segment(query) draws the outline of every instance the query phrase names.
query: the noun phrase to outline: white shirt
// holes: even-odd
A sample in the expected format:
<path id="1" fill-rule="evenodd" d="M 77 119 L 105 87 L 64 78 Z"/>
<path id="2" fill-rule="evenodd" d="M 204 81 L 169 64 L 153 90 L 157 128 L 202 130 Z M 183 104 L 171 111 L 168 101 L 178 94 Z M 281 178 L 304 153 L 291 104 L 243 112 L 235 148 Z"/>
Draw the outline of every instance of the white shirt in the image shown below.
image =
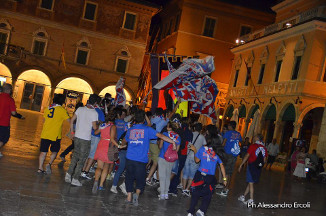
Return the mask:
<path id="1" fill-rule="evenodd" d="M 196 146 L 197 152 L 202 146 L 207 144 L 206 141 L 205 137 L 201 134 L 198 133 L 200 132 L 195 131 L 194 133 L 193 131 L 193 136 L 192 145 Z M 187 161 L 188 160 L 194 160 L 194 152 L 192 150 L 188 149 Z M 196 137 L 198 136 L 198 138 Z M 197 141 L 196 139 L 197 138 Z"/>
<path id="2" fill-rule="evenodd" d="M 273 143 L 270 143 L 267 148 L 269 155 L 273 156 L 277 156 L 277 155 L 279 152 L 279 145 L 277 144 L 274 145 Z"/>
<path id="3" fill-rule="evenodd" d="M 92 123 L 95 121 L 98 121 L 98 114 L 95 109 L 90 109 L 85 106 L 85 107 L 79 107 L 75 113 L 77 117 L 76 124 L 75 137 L 85 140 L 91 140 Z"/>

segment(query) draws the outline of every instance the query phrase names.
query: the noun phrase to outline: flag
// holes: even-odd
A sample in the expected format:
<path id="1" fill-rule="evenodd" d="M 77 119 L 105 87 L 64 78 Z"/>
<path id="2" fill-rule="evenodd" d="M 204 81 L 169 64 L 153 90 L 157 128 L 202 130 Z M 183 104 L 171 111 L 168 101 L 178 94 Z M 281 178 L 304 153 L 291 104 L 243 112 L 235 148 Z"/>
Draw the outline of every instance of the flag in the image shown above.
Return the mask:
<path id="1" fill-rule="evenodd" d="M 157 89 L 173 89 L 176 96 L 184 101 L 190 101 L 190 108 L 192 112 L 202 114 L 212 118 L 216 120 L 216 114 L 214 105 L 218 90 L 217 86 L 214 80 L 207 75 L 211 73 L 215 70 L 214 63 L 214 59 L 212 56 L 208 56 L 204 59 L 188 59 L 183 62 L 177 70 L 170 70 L 171 67 L 169 65 L 169 61 L 166 59 L 170 73 L 171 74 L 158 83 L 152 88 Z"/>
<path id="2" fill-rule="evenodd" d="M 66 71 L 66 64 L 64 54 L 64 42 L 62 45 L 61 56 L 61 60 Z"/>
<path id="3" fill-rule="evenodd" d="M 214 61 L 213 57 L 211 56 L 207 56 L 206 58 L 202 59 L 187 59 L 183 61 L 183 62 L 178 69 L 174 71 L 170 71 L 170 74 L 170 75 L 156 84 L 153 88 L 154 89 L 160 89 L 162 90 L 170 88 L 180 85 L 182 82 L 189 81 L 193 79 L 203 77 L 211 73 L 215 70 Z M 166 59 L 168 66 L 169 70 L 171 70 L 171 66 L 169 66 L 169 61 Z"/>
<path id="4" fill-rule="evenodd" d="M 185 82 L 174 88 L 173 89 L 178 98 L 190 102 L 190 110 L 195 113 L 202 114 L 211 118 L 216 119 L 215 104 L 216 95 L 218 94 L 218 89 L 215 81 L 208 76 L 203 77 L 195 79 L 194 80 Z"/>
<path id="5" fill-rule="evenodd" d="M 126 102 L 126 97 L 124 91 L 125 82 L 125 78 L 124 77 L 120 77 L 120 78 L 117 83 L 116 86 L 116 91 L 115 104 L 114 102 L 115 106 L 116 106 L 120 105 L 125 106 Z"/>

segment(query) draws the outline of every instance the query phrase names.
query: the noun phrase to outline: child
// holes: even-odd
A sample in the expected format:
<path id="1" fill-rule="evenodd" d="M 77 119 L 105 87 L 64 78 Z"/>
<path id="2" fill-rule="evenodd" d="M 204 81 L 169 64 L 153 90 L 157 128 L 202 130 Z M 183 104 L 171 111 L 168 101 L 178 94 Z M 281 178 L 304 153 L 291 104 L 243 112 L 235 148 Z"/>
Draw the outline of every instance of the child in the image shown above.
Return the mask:
<path id="1" fill-rule="evenodd" d="M 114 163 L 114 162 L 109 160 L 108 155 L 108 153 L 110 142 L 118 147 L 120 147 L 116 141 L 115 139 L 116 137 L 116 127 L 114 123 L 116 116 L 116 112 L 114 111 L 109 111 L 108 115 L 106 117 L 106 123 L 102 124 L 95 132 L 95 134 L 101 133 L 101 139 L 98 144 L 98 146 L 96 152 L 94 156 L 94 160 L 97 160 L 97 168 L 95 174 L 95 179 L 93 187 L 92 192 L 95 193 L 99 190 L 104 190 L 103 184 L 107 176 L 110 165 Z M 98 182 L 100 179 L 100 183 Z"/>
<path id="2" fill-rule="evenodd" d="M 161 140 L 159 144 L 160 152 L 158 162 L 159 170 L 158 168 L 160 179 L 160 200 L 167 200 L 168 198 L 168 194 L 170 183 L 171 172 L 174 164 L 176 162 L 170 162 L 166 160 L 164 156 L 168 148 L 171 144 L 162 140 Z M 179 126 L 177 122 L 172 122 L 170 121 L 167 126 L 167 128 L 168 132 L 164 132 L 163 134 L 171 139 L 175 142 L 175 146 L 174 144 L 172 149 L 178 152 L 180 145 L 180 141 L 181 141 L 180 137 L 177 133 L 173 132 L 177 130 Z"/>
<path id="3" fill-rule="evenodd" d="M 201 162 L 192 182 L 191 188 L 192 194 L 190 207 L 188 211 L 188 216 L 192 216 L 195 212 L 195 208 L 200 197 L 202 196 L 202 202 L 200 207 L 196 213 L 196 215 L 204 216 L 206 213 L 210 203 L 214 190 L 216 183 L 215 172 L 217 163 L 219 163 L 223 177 L 224 186 L 227 182 L 226 175 L 224 166 L 221 160 L 216 153 L 216 147 L 212 142 L 211 138 L 206 139 L 207 145 L 202 147 L 197 151 L 196 147 L 193 145 L 190 146 L 191 149 L 195 154 L 194 158 L 196 163 Z"/>

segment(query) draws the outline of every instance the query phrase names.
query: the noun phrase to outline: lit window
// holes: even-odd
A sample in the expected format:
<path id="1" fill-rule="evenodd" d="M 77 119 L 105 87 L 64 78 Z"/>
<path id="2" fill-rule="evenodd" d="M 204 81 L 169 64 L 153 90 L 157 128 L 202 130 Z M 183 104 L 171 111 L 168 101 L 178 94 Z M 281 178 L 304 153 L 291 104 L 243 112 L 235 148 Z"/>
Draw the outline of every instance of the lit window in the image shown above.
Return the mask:
<path id="1" fill-rule="evenodd" d="M 239 73 L 239 70 L 236 70 L 234 81 L 233 87 L 236 87 Z"/>
<path id="2" fill-rule="evenodd" d="M 282 64 L 282 60 L 278 60 L 280 61 L 277 61 L 276 68 L 276 72 L 274 82 L 278 82 L 280 74 Z"/>
<path id="3" fill-rule="evenodd" d="M 125 14 L 123 26 L 124 29 L 133 30 L 135 30 L 136 16 L 137 15 L 129 12 L 126 12 Z"/>
<path id="4" fill-rule="evenodd" d="M 40 0 L 40 7 L 44 9 L 51 10 L 53 9 L 54 1 L 55 0 Z"/>
<path id="5" fill-rule="evenodd" d="M 43 56 L 45 55 L 48 41 L 48 36 L 44 29 L 40 30 L 36 31 L 38 32 L 34 32 L 34 36 L 33 40 L 32 51 L 33 54 Z"/>
<path id="6" fill-rule="evenodd" d="M 251 27 L 247 26 L 241 26 L 240 33 L 240 37 L 251 33 L 252 29 Z"/>
<path id="7" fill-rule="evenodd" d="M 298 78 L 299 68 L 300 70 L 301 58 L 303 57 L 299 56 L 296 56 L 295 58 L 295 62 L 293 71 L 292 78 L 290 79 L 295 80 Z"/>
<path id="8" fill-rule="evenodd" d="M 88 63 L 90 48 L 89 43 L 84 40 L 81 40 L 77 45 L 76 55 L 75 62 L 78 64 L 85 65 L 89 64 Z"/>
<path id="9" fill-rule="evenodd" d="M 216 23 L 216 19 L 212 18 L 206 18 L 205 21 L 205 23 L 203 35 L 208 37 L 212 37 L 214 36 L 214 32 Z"/>
<path id="10" fill-rule="evenodd" d="M 245 86 L 248 86 L 248 84 L 250 77 L 251 71 L 251 67 L 248 67 L 247 70 L 245 84 Z"/>
<path id="11" fill-rule="evenodd" d="M 265 64 L 262 64 L 260 70 L 258 82 L 258 84 L 262 84 L 263 79 L 265 70 Z"/>
<path id="12" fill-rule="evenodd" d="M 89 2 L 87 2 L 86 1 L 84 10 L 84 14 L 83 18 L 89 20 L 95 20 L 96 14 L 97 4 Z"/>

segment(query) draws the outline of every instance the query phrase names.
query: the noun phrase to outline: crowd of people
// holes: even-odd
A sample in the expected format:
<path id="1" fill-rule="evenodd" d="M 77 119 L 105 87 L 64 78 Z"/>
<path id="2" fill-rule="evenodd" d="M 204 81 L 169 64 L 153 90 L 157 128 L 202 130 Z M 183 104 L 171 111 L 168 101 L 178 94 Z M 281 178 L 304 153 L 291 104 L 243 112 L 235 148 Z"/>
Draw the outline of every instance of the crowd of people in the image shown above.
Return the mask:
<path id="1" fill-rule="evenodd" d="M 127 108 L 120 105 L 115 106 L 110 94 L 106 94 L 104 99 L 95 94 L 90 95 L 86 105 L 78 103 L 74 113 L 71 118 L 64 108 L 65 96 L 61 94 L 55 94 L 52 104 L 44 110 L 44 123 L 41 135 L 38 174 L 51 174 L 53 163 L 61 149 L 62 131 L 63 122 L 68 121 L 71 126 L 67 135 L 73 143 L 59 155 L 62 161 L 66 162 L 66 156 L 69 152 L 73 151 L 69 167 L 64 178 L 65 182 L 78 187 L 82 186 L 81 177 L 93 182 L 92 193 L 96 194 L 99 191 L 106 190 L 106 178 L 113 180 L 110 191 L 116 195 L 120 191 L 126 195 L 126 203 L 138 206 L 140 196 L 146 185 L 151 186 L 159 185 L 158 200 L 167 200 L 174 196 L 178 196 L 179 189 L 183 196 L 192 197 L 188 211 L 188 216 L 195 215 L 200 216 L 205 215 L 215 190 L 221 196 L 227 197 L 230 189 L 230 180 L 235 168 L 235 164 L 239 155 L 243 159 L 238 169 L 239 173 L 246 166 L 246 180 L 248 184 L 243 194 L 239 196 L 238 200 L 246 204 L 254 202 L 254 184 L 259 182 L 260 175 L 265 164 L 271 168 L 279 152 L 279 147 L 275 140 L 266 147 L 260 134 L 254 136 L 251 143 L 249 138 L 242 139 L 241 135 L 236 129 L 237 123 L 231 120 L 220 132 L 214 124 L 204 126 L 195 119 L 188 117 L 184 117 L 176 113 L 180 100 L 177 103 L 172 111 L 157 108 L 153 114 L 131 104 Z M 0 96 L 0 147 L 7 143 L 10 135 L 10 116 L 24 118 L 16 112 L 14 101 L 11 97 L 12 91 L 12 86 L 6 83 Z M 300 175 L 300 165 L 304 159 L 302 148 L 295 156 L 297 163 L 294 169 L 294 175 Z M 51 152 L 48 163 L 44 166 L 49 148 Z M 200 206 L 196 212 L 196 207 L 201 197 L 202 199 Z M 92 169 L 96 171 L 94 177 L 89 173 Z"/>

